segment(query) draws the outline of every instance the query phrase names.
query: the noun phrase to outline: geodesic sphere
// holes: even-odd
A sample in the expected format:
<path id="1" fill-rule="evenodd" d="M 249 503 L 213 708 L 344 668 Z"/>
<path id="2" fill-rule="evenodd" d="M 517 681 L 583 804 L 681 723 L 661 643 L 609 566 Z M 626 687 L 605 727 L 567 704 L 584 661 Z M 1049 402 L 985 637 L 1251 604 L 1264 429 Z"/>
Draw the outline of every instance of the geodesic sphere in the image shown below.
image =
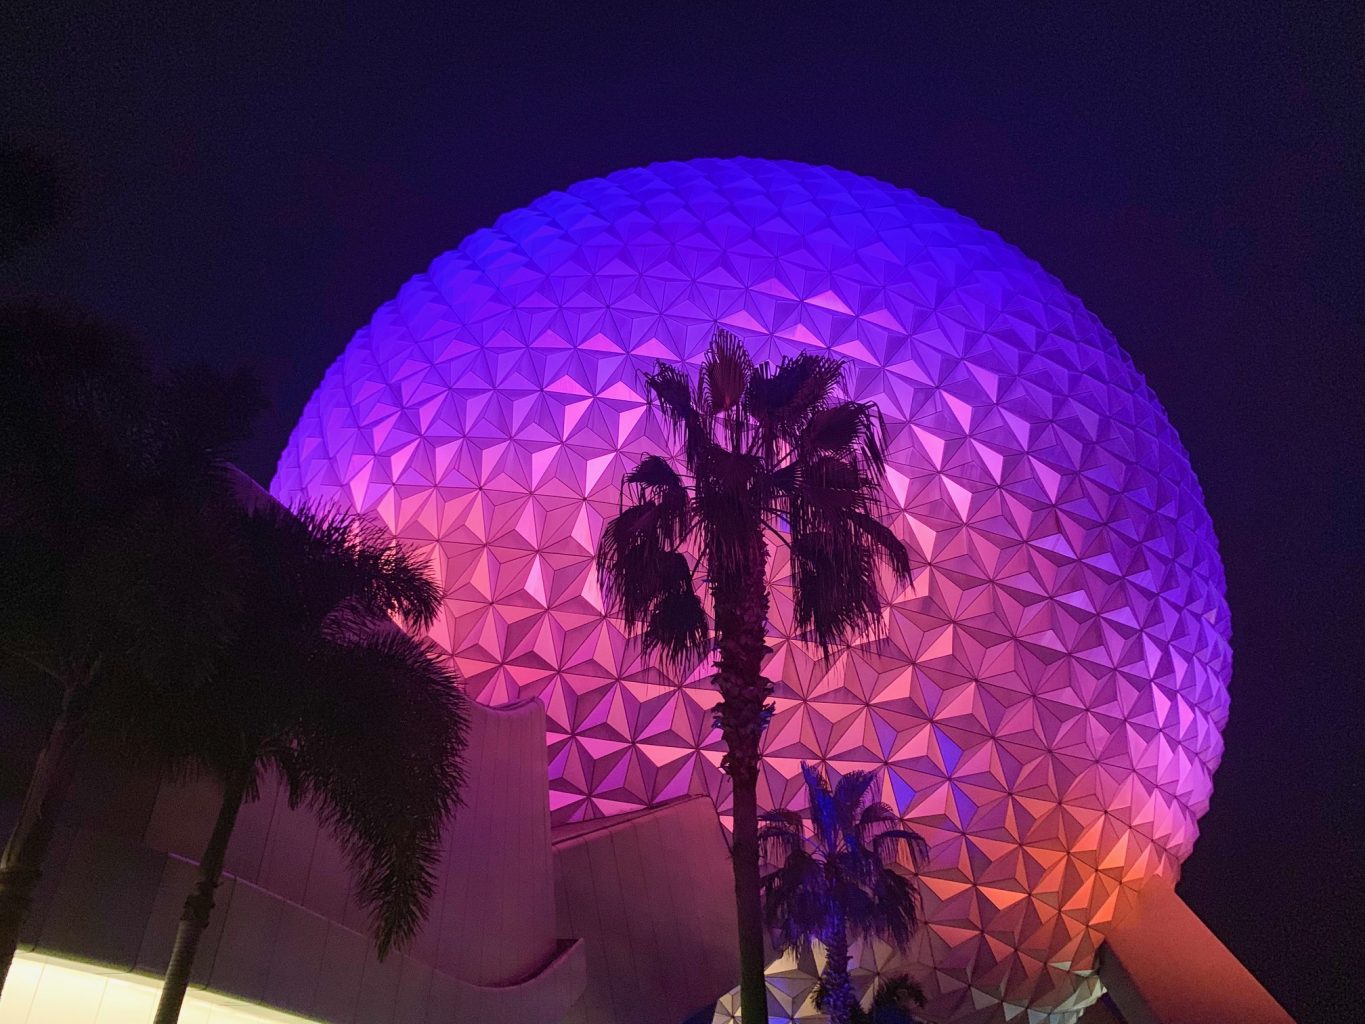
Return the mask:
<path id="1" fill-rule="evenodd" d="M 430 556 L 450 597 L 433 631 L 479 699 L 492 705 L 534 695 L 548 710 L 552 813 L 558 821 L 619 812 L 697 791 L 729 806 L 706 666 L 679 680 L 643 660 L 618 621 L 604 617 L 592 559 L 604 522 L 619 510 L 622 476 L 647 452 L 671 453 L 674 442 L 643 401 L 641 375 L 661 359 L 695 367 L 717 325 L 739 334 L 757 362 L 814 349 L 848 359 L 851 396 L 878 404 L 889 426 L 886 515 L 922 567 L 889 606 L 882 637 L 862 639 L 828 665 L 794 634 L 785 555 L 774 548 L 769 674 L 777 687 L 759 799 L 767 806 L 801 806 L 800 760 L 881 772 L 881 792 L 932 844 L 922 888 L 929 928 L 916 955 L 936 1019 L 1070 1019 L 1094 995 L 1093 954 L 1105 926 L 1152 874 L 1172 875 L 1191 849 L 1220 755 L 1230 669 L 1229 622 L 1215 538 L 1185 452 L 1155 397 L 1106 329 L 1052 277 L 988 230 L 913 193 L 843 171 L 735 158 L 661 164 L 583 182 L 499 218 L 415 277 L 359 331 L 313 395 L 282 457 L 272 490 L 282 501 L 333 501 L 375 517 Z M 810 1012 L 809 991 L 773 979 L 790 1018 Z"/>

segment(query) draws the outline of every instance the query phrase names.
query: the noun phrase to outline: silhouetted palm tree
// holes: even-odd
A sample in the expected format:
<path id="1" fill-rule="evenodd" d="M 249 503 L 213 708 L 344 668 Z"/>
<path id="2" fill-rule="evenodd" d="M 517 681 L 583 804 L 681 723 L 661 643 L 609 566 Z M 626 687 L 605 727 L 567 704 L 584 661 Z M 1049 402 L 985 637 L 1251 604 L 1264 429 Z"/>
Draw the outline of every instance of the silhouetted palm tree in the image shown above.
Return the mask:
<path id="1" fill-rule="evenodd" d="M 348 855 L 360 902 L 368 908 L 379 957 L 410 940 L 423 920 L 434 889 L 433 871 L 445 825 L 459 801 L 467 723 L 464 695 L 446 660 L 430 642 L 416 640 L 393 625 L 392 614 L 419 628 L 431 625 L 442 596 L 426 570 L 381 530 L 353 516 L 302 510 L 294 515 L 258 492 L 244 497 L 255 508 L 242 519 L 248 562 L 244 591 L 245 611 L 237 634 L 215 672 L 213 684 L 163 716 L 163 747 L 179 764 L 211 773 L 222 786 L 222 803 L 191 894 L 186 900 L 155 1019 L 157 1024 L 177 1021 L 199 941 L 207 927 L 235 819 L 243 802 L 255 798 L 262 775 L 273 768 L 283 778 L 292 805 L 311 805 Z"/>
<path id="2" fill-rule="evenodd" d="M 864 1011 L 855 1001 L 850 1013 L 850 1024 L 918 1024 L 917 1011 L 923 1008 L 927 998 L 922 986 L 904 974 L 884 978 L 878 984 L 869 1009 Z M 817 1002 L 823 1005 L 823 990 L 817 990 Z"/>
<path id="3" fill-rule="evenodd" d="M 923 838 L 904 826 L 889 805 L 869 798 L 875 775 L 860 771 L 846 773 L 832 789 L 823 774 L 803 763 L 809 798 L 809 833 L 799 812 L 782 810 L 765 813 L 760 835 L 767 857 L 777 867 L 763 878 L 764 910 L 779 949 L 806 948 L 818 940 L 826 949 L 826 962 L 820 977 L 820 1006 L 835 1024 L 849 1024 L 857 1001 L 849 973 L 849 940 L 876 936 L 903 950 L 920 924 L 917 882 L 891 866 L 902 847 L 917 871 L 927 851 Z"/>
<path id="4" fill-rule="evenodd" d="M 716 650 L 716 682 L 722 697 L 714 712 L 728 750 L 721 765 L 733 780 L 733 852 L 741 960 L 741 1005 L 744 1024 L 766 1024 L 756 797 L 762 733 L 770 716 L 771 683 L 762 675 L 768 616 L 768 537 L 789 546 L 796 626 L 828 655 L 840 643 L 881 624 L 880 564 L 888 564 L 899 581 L 910 579 L 908 551 L 877 516 L 885 429 L 875 405 L 836 398 L 845 363 L 827 355 L 803 354 L 783 360 L 776 370 L 753 364 L 738 337 L 718 330 L 706 354 L 695 386 L 682 369 L 662 363 L 645 377 L 649 398 L 683 442 L 680 468 L 657 456 L 646 456 L 626 478 L 632 501 L 605 528 L 596 561 L 608 608 L 641 634 L 642 646 L 676 667 Z"/>
<path id="5" fill-rule="evenodd" d="M 924 1007 L 928 999 L 922 986 L 907 975 L 902 974 L 882 979 L 878 986 L 869 1011 L 861 1015 L 866 1024 L 917 1024 L 916 1012 Z M 855 1013 L 854 1024 L 860 1024 Z"/>
<path id="6" fill-rule="evenodd" d="M 146 734 L 115 710 L 135 705 L 126 692 L 167 679 L 184 691 L 200 685 L 232 630 L 236 551 L 221 536 L 221 457 L 243 435 L 261 402 L 254 381 L 202 373 L 153 374 L 131 337 L 90 319 L 47 308 L 11 307 L 0 311 L 0 698 L 9 724 L 20 717 L 44 737 L 27 778 L 13 780 L 25 791 L 0 856 L 0 989 L 4 983 L 52 835 L 55 815 L 70 786 L 78 750 L 95 737 L 136 745 Z"/>

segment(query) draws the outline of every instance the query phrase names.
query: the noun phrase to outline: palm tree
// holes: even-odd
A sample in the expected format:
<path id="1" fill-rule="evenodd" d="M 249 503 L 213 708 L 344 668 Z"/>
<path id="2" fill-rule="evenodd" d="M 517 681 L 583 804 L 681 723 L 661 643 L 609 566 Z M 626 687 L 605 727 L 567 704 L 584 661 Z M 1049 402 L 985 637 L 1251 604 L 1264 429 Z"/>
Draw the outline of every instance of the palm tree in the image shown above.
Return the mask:
<path id="1" fill-rule="evenodd" d="M 153 374 L 132 338 L 91 319 L 44 307 L 11 307 L 0 310 L 0 706 L 42 736 L 0 857 L 0 990 L 8 971 L 51 838 L 56 815 L 72 781 L 77 755 L 92 739 L 141 739 L 142 731 L 111 713 L 121 691 L 166 677 L 189 689 L 199 684 L 231 629 L 235 553 L 230 545 L 217 543 L 219 524 L 212 495 L 221 489 L 220 461 L 231 444 L 243 436 L 260 403 L 258 389 L 248 377 L 228 379 L 205 373 Z"/>
<path id="2" fill-rule="evenodd" d="M 876 775 L 858 770 L 844 775 L 833 788 L 822 773 L 802 763 L 809 796 L 810 835 L 800 813 L 785 809 L 764 813 L 760 837 L 769 861 L 777 866 L 762 879 L 766 918 L 780 949 L 807 949 L 818 940 L 826 949 L 826 962 L 820 977 L 817 1005 L 829 1014 L 831 1024 L 850 1024 L 857 1002 L 849 973 L 849 939 L 878 937 L 904 950 L 920 924 L 917 883 L 891 866 L 902 846 L 917 871 L 928 851 L 919 834 L 903 826 L 890 805 L 869 799 Z"/>
<path id="3" fill-rule="evenodd" d="M 870 1012 L 859 1011 L 853 1015 L 853 1024 L 917 1024 L 916 1011 L 922 1009 L 928 1000 L 921 985 L 904 974 L 883 978 L 878 986 L 871 1005 Z"/>
<path id="4" fill-rule="evenodd" d="M 423 920 L 434 889 L 433 871 L 446 822 L 459 802 L 467 724 L 465 697 L 444 656 L 428 641 L 415 639 L 394 626 L 391 614 L 423 629 L 431 624 L 443 597 L 427 571 L 381 530 L 355 517 L 306 509 L 292 514 L 257 491 L 241 523 L 248 555 L 244 617 L 210 685 L 163 717 L 163 750 L 180 765 L 210 773 L 223 788 L 220 809 L 180 922 L 156 1015 L 155 1024 L 172 1024 L 178 1019 L 199 942 L 208 924 L 236 817 L 244 801 L 256 798 L 261 777 L 272 768 L 284 780 L 292 806 L 311 805 L 348 855 L 359 899 L 368 908 L 379 957 L 411 940 Z"/>
<path id="5" fill-rule="evenodd" d="M 681 441 L 681 468 L 658 456 L 647 456 L 625 477 L 631 500 L 605 528 L 596 562 L 608 611 L 621 615 L 628 629 L 639 630 L 644 653 L 656 653 L 676 669 L 716 650 L 715 681 L 722 697 L 714 712 L 728 751 L 721 765 L 733 783 L 733 857 L 739 928 L 743 1024 L 763 1024 L 767 1021 L 756 792 L 762 734 L 770 717 L 772 685 L 761 673 L 767 638 L 769 536 L 789 547 L 796 625 L 829 657 L 837 644 L 880 625 L 882 602 L 879 565 L 888 563 L 897 581 L 910 580 L 907 549 L 877 517 L 885 428 L 875 405 L 836 398 L 845 363 L 828 355 L 804 354 L 784 359 L 776 369 L 754 365 L 738 338 L 720 329 L 711 342 L 695 386 L 682 369 L 661 363 L 645 378 L 649 399 Z"/>

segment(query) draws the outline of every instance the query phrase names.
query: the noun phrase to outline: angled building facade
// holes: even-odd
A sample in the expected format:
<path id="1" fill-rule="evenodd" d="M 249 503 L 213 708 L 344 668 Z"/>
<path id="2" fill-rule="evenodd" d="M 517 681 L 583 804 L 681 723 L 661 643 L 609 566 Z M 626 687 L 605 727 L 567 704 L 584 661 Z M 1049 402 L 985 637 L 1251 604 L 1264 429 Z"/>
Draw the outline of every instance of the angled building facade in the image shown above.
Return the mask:
<path id="1" fill-rule="evenodd" d="M 538 1024 L 670 1021 L 672 1003 L 696 1008 L 712 1003 L 731 987 L 737 957 L 732 896 L 723 871 L 728 852 L 714 810 L 706 800 L 664 806 L 621 822 L 605 821 L 599 837 L 553 835 L 549 822 L 543 709 L 531 701 L 500 709 L 474 708 L 470 733 L 468 799 L 446 836 L 431 913 L 411 947 L 377 961 L 354 899 L 343 853 L 307 808 L 291 809 L 279 780 L 268 780 L 259 800 L 244 807 L 232 840 L 212 922 L 197 959 L 183 1024 L 253 1024 L 313 1021 L 328 1024 Z M 179 916 L 217 807 L 213 786 L 169 783 L 100 766 L 89 772 L 56 836 L 19 956 L 0 999 L 0 1024 L 142 1024 L 151 1019 Z M 708 950 L 706 960 L 672 976 L 666 986 L 622 996 L 608 966 L 643 965 L 665 950 Z M 690 879 L 688 910 L 666 929 L 645 896 L 645 879 L 676 871 Z M 632 870 L 617 871 L 613 854 L 628 848 Z M 685 852 L 665 852 L 664 835 Z M 565 869 L 583 860 L 582 875 Z"/>

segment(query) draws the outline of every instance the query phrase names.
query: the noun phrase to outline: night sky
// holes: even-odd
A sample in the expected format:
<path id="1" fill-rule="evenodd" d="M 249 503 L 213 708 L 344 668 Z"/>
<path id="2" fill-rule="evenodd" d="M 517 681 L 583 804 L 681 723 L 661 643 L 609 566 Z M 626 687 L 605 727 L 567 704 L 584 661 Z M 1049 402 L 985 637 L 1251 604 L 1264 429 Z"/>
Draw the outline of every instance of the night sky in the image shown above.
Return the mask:
<path id="1" fill-rule="evenodd" d="M 1123 15 L 1034 4 L 965 10 L 956 4 L 676 5 L 606 15 L 568 4 L 558 14 L 419 11 L 386 2 L 347 12 L 329 6 L 115 5 L 7 4 L 0 18 L 0 132 L 52 159 L 68 196 L 59 228 L 0 267 L 0 297 L 40 294 L 70 302 L 136 330 L 165 361 L 256 366 L 276 403 L 241 462 L 264 482 L 307 396 L 355 329 L 411 275 L 502 212 L 580 179 L 655 160 L 743 154 L 831 164 L 914 189 L 991 227 L 1060 277 L 1114 332 L 1165 404 L 1201 479 L 1227 564 L 1236 656 L 1232 714 L 1211 810 L 1179 891 L 1301 1023 L 1355 1018 L 1362 918 L 1362 615 L 1362 238 L 1360 122 L 1364 28 L 1348 4 L 1195 4 Z"/>

